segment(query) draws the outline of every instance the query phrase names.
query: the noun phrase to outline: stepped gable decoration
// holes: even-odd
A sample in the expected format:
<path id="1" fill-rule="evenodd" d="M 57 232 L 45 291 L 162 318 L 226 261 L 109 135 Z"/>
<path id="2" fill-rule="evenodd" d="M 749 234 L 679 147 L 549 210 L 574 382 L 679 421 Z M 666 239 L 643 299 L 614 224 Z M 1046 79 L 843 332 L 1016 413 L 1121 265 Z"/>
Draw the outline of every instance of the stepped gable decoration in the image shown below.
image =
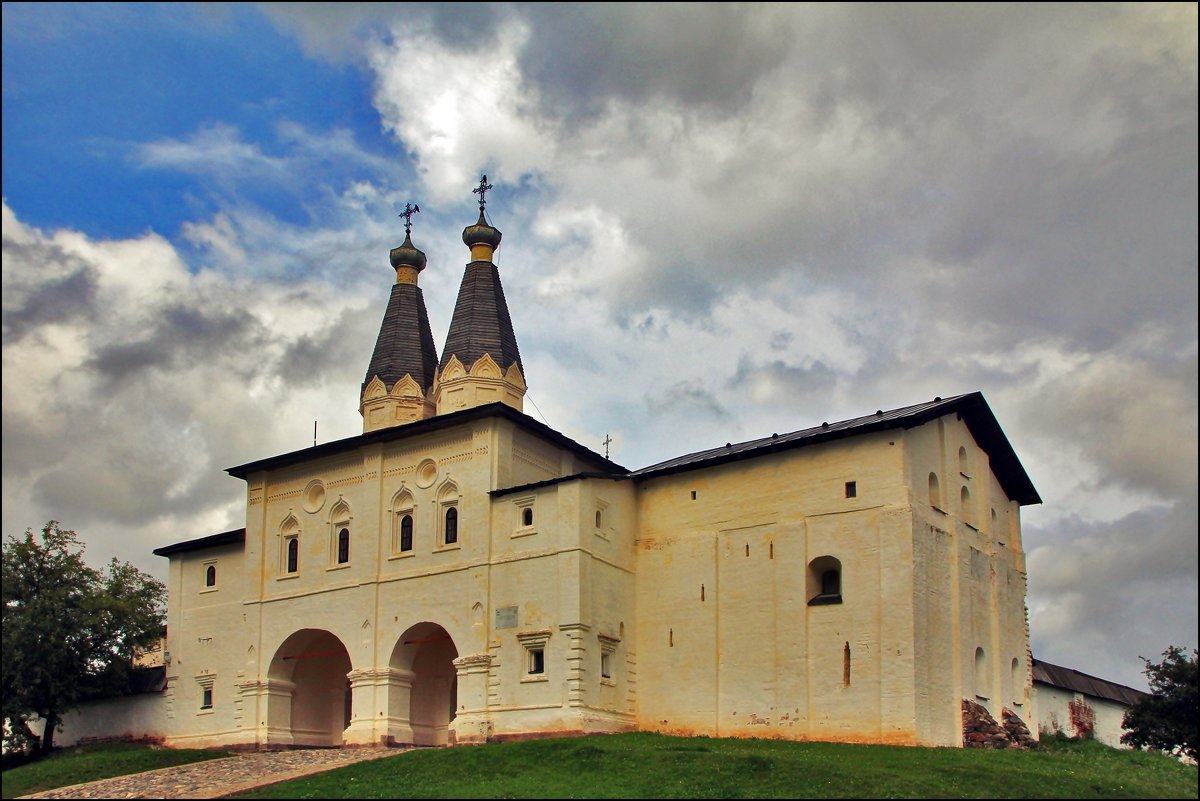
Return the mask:
<path id="1" fill-rule="evenodd" d="M 396 275 L 374 350 L 362 385 L 360 411 L 364 417 L 364 431 L 424 418 L 433 415 L 432 403 L 427 399 L 435 380 L 438 357 L 422 292 L 418 284 L 418 275 L 427 265 L 427 256 L 413 244 L 411 237 L 412 216 L 420 211 L 419 206 L 408 202 L 400 216 L 404 218 L 406 235 L 402 244 L 390 251 L 389 259 Z"/>

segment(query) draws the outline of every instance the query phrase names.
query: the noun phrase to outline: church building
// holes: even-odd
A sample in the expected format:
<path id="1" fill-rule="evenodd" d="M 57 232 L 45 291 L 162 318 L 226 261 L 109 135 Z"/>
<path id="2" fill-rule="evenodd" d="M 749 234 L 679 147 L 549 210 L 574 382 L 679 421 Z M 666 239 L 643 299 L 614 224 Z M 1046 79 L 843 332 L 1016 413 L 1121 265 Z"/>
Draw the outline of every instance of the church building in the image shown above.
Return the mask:
<path id="1" fill-rule="evenodd" d="M 650 730 L 674 733 L 948 746 L 964 745 L 964 709 L 981 707 L 994 720 L 1034 721 L 1020 508 L 1041 499 L 980 392 L 943 398 L 692 453 L 638 469 L 625 468 L 523 413 L 526 376 L 495 258 L 502 238 L 485 213 L 486 175 L 480 186 L 480 217 L 462 233 L 470 253 L 444 346 L 438 354 L 419 282 L 427 257 L 412 242 L 409 206 L 404 243 L 389 253 L 395 278 L 358 398 L 363 434 L 231 467 L 227 472 L 246 483 L 246 527 L 158 548 L 171 561 L 162 732 L 168 745 L 185 747 L 475 743 L 541 735 Z"/>

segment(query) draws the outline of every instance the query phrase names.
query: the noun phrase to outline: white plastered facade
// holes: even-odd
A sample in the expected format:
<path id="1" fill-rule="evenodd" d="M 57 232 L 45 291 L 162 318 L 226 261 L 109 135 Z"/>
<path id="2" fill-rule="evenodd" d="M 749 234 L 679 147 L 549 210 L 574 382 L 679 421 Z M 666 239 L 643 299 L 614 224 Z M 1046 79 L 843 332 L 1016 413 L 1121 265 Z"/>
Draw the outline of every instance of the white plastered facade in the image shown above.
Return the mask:
<path id="1" fill-rule="evenodd" d="M 601 459 L 507 413 L 483 411 L 436 426 L 400 427 L 332 454 L 248 472 L 245 543 L 183 550 L 171 555 L 167 687 L 163 703 L 168 744 L 270 746 L 471 742 L 548 734 L 646 729 L 681 733 L 961 746 L 961 698 L 982 702 L 997 719 L 1006 707 L 1028 721 L 1030 673 L 1018 504 L 1006 495 L 967 425 L 952 413 L 927 422 L 660 476 L 593 477 Z M 837 602 L 810 604 L 821 591 L 821 569 L 831 563 L 840 573 Z M 455 509 L 457 541 L 447 542 L 447 511 Z M 405 516 L 411 517 L 411 550 L 402 550 Z M 339 553 L 338 535 L 348 529 L 349 553 Z M 208 567 L 216 567 L 217 583 L 206 587 Z M 942 495 L 930 498 L 931 472 Z"/>

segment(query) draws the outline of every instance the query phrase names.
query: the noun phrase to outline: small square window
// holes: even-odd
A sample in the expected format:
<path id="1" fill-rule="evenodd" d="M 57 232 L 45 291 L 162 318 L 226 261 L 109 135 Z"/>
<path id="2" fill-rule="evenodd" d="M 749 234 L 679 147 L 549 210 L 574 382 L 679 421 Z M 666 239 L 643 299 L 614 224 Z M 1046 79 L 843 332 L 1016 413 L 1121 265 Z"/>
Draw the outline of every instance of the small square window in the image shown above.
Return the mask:
<path id="1" fill-rule="evenodd" d="M 615 652 L 621 639 L 608 634 L 600 633 L 598 637 L 600 649 L 600 683 L 604 685 L 613 686 L 615 682 L 613 676 L 615 661 Z"/>
<path id="2" fill-rule="evenodd" d="M 524 675 L 521 682 L 531 682 L 546 681 L 546 649 L 551 632 L 547 630 L 539 630 L 520 633 L 516 635 L 518 640 L 524 648 Z"/>
<path id="3" fill-rule="evenodd" d="M 855 498 L 857 494 L 856 481 L 850 481 L 845 483 L 845 498 Z"/>

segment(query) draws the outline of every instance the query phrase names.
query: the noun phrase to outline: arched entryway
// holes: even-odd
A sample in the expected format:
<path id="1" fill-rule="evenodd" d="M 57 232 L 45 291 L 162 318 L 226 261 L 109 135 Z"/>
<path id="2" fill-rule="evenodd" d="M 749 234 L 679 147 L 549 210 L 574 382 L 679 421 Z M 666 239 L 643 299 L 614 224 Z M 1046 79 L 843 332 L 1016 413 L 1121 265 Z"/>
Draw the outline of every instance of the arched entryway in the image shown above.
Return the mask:
<path id="1" fill-rule="evenodd" d="M 269 669 L 270 690 L 268 702 L 269 740 L 272 744 L 315 746 L 342 746 L 343 734 L 351 719 L 351 692 L 347 676 L 352 667 L 347 649 L 336 636 L 325 630 L 303 629 L 289 636 L 277 649 Z"/>
<path id="2" fill-rule="evenodd" d="M 394 648 L 390 661 L 390 667 L 412 683 L 406 688 L 397 686 L 393 691 L 393 714 L 406 721 L 411 728 L 411 742 L 420 745 L 444 745 L 448 743 L 448 726 L 453 719 L 457 701 L 457 673 L 453 661 L 459 654 L 450 634 L 442 626 L 429 622 L 413 625 L 401 635 Z"/>

